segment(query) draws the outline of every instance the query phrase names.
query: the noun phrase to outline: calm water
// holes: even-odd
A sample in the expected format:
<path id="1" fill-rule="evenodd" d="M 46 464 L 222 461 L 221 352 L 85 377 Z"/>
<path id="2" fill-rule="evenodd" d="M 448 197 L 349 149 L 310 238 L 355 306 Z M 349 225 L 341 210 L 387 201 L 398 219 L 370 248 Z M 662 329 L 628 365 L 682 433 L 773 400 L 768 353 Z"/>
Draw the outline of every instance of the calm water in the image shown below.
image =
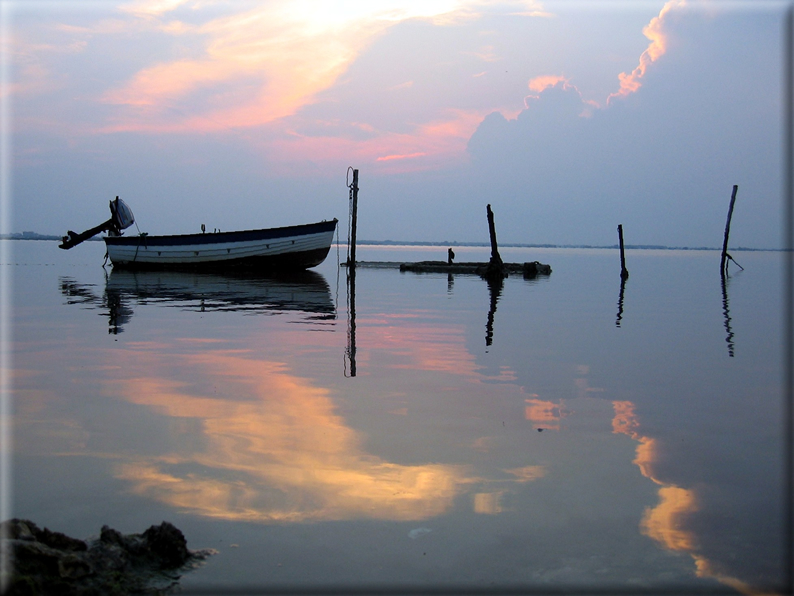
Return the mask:
<path id="1" fill-rule="evenodd" d="M 616 250 L 503 249 L 505 261 L 539 260 L 552 266 L 552 276 L 531 281 L 512 276 L 496 289 L 477 278 L 359 268 L 356 278 L 355 325 L 351 325 L 344 269 L 338 271 L 336 249 L 315 272 L 284 281 L 182 274 L 131 274 L 102 269 L 104 244 L 91 242 L 65 253 L 54 242 L 12 241 L 7 266 L 12 280 L 13 514 L 83 539 L 97 534 L 103 523 L 130 533 L 167 519 L 184 531 L 190 547 L 218 550 L 202 568 L 182 577 L 184 591 L 305 587 L 501 588 L 755 593 L 786 582 L 785 445 L 783 256 L 779 253 L 736 253 L 744 271 L 733 268 L 724 293 L 720 281 L 718 251 L 628 251 L 630 277 L 621 292 Z M 358 259 L 385 261 L 446 259 L 446 248 L 359 247 Z M 487 250 L 456 248 L 457 260 L 487 260 Z"/>

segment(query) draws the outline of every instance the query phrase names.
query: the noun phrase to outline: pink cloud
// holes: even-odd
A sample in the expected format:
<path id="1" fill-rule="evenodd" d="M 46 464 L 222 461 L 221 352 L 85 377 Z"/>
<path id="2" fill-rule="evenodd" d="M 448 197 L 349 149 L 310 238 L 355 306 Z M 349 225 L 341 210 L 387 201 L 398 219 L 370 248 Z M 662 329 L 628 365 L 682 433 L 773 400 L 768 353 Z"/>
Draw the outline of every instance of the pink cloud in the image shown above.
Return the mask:
<path id="1" fill-rule="evenodd" d="M 624 97 L 637 91 L 641 86 L 640 80 L 645 74 L 649 65 L 660 58 L 667 51 L 668 37 L 664 30 L 666 17 L 672 10 L 685 6 L 685 0 L 669 0 L 663 7 L 658 16 L 654 17 L 644 29 L 643 33 L 651 42 L 645 51 L 641 54 L 638 66 L 630 73 L 623 72 L 618 75 L 620 86 L 619 90 L 609 95 L 607 99 L 607 105 L 614 97 Z"/>
<path id="2" fill-rule="evenodd" d="M 420 157 L 427 155 L 426 153 L 422 152 L 415 152 L 415 153 L 400 155 L 393 155 L 383 156 L 376 158 L 376 161 L 386 161 L 395 160 L 410 159 Z"/>
<path id="3" fill-rule="evenodd" d="M 363 139 L 346 136 L 331 136 L 305 135 L 287 127 L 287 121 L 269 124 L 275 140 L 262 147 L 270 167 L 289 168 L 291 163 L 307 159 L 321 167 L 335 168 L 344 167 L 353 159 L 359 165 L 369 164 L 381 171 L 396 172 L 420 171 L 440 167 L 445 163 L 466 159 L 466 148 L 469 139 L 489 111 L 449 110 L 440 118 L 417 126 L 409 132 L 401 133 L 379 130 L 366 126 L 371 132 L 370 138 Z M 361 128 L 366 125 L 358 123 L 355 128 Z"/>
<path id="4" fill-rule="evenodd" d="M 528 84 L 529 89 L 537 94 L 541 93 L 544 90 L 549 87 L 553 87 L 562 82 L 565 86 L 569 84 L 569 80 L 561 75 L 541 75 L 530 80 Z"/>

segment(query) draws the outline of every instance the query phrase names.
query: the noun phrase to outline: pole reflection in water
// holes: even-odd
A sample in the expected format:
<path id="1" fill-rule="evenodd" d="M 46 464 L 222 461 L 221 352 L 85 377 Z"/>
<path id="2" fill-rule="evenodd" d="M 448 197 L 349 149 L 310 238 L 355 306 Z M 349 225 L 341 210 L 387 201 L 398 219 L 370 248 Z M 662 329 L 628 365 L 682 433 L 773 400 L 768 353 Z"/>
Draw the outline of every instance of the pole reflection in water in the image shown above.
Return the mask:
<path id="1" fill-rule="evenodd" d="M 723 270 L 721 273 L 721 281 L 722 299 L 724 320 L 724 324 L 727 335 L 725 340 L 728 345 L 728 351 L 729 357 L 734 357 L 734 334 L 731 327 L 731 319 L 729 309 L 729 303 L 727 287 L 728 284 L 726 275 Z"/>
<path id="2" fill-rule="evenodd" d="M 621 280 L 619 294 L 618 309 L 615 326 L 620 327 L 623 314 L 624 304 L 624 294 L 626 281 L 625 277 L 621 276 Z"/>
<path id="3" fill-rule="evenodd" d="M 335 320 L 336 315 L 328 284 L 321 274 L 311 271 L 305 271 L 270 277 L 239 273 L 234 275 L 168 271 L 133 271 L 113 270 L 105 279 L 105 288 L 102 296 L 95 295 L 92 285 L 81 284 L 68 276 L 59 279 L 61 293 L 67 298 L 67 304 L 77 304 L 90 308 L 106 309 L 110 334 L 121 334 L 133 316 L 132 304 L 153 304 L 190 311 L 209 312 L 224 312 L 271 313 L 285 311 L 300 311 L 308 314 L 305 320 L 316 324 Z"/>
<path id="4" fill-rule="evenodd" d="M 356 270 L 354 262 L 349 266 L 347 279 L 348 285 L 348 318 L 347 341 L 347 348 L 345 354 L 345 361 L 350 364 L 349 373 L 349 377 L 356 377 L 357 372 L 356 365 L 356 308 L 355 303 L 356 281 Z M 348 370 L 346 365 L 345 370 L 345 376 L 348 376 Z"/>
<path id="5" fill-rule="evenodd" d="M 501 292 L 504 286 L 504 278 L 491 276 L 487 278 L 490 297 L 490 307 L 487 320 L 486 329 L 486 346 L 491 346 L 493 341 L 493 329 L 494 317 Z"/>

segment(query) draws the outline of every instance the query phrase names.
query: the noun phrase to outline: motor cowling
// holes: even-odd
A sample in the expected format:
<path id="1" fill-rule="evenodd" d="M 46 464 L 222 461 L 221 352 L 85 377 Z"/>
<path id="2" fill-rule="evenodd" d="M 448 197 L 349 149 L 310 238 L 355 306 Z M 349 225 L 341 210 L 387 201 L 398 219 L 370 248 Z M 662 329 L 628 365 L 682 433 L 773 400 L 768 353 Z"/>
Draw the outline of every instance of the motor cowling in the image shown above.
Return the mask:
<path id="1" fill-rule="evenodd" d="M 134 216 L 128 205 L 117 196 L 115 199 L 110 201 L 110 207 L 113 225 L 117 232 L 119 232 L 131 226 L 134 222 Z"/>

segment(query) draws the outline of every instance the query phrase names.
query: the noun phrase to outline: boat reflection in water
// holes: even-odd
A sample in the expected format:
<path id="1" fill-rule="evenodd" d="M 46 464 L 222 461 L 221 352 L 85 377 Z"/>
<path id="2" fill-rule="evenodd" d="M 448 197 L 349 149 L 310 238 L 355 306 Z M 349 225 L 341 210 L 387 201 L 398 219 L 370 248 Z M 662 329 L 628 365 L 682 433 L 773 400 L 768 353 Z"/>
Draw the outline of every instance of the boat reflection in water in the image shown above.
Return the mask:
<path id="1" fill-rule="evenodd" d="M 72 278 L 60 277 L 60 289 L 69 304 L 89 305 L 107 310 L 109 326 L 108 333 L 121 334 L 133 315 L 133 304 L 143 305 L 154 304 L 196 312 L 233 311 L 263 314 L 288 311 L 306 312 L 305 322 L 320 323 L 336 320 L 336 310 L 327 281 L 321 274 L 308 270 L 273 276 L 259 276 L 246 273 L 221 274 L 211 273 L 167 271 L 136 271 L 114 270 L 106 276 L 105 290 L 102 296 L 95 295 L 91 285 L 81 284 Z"/>

